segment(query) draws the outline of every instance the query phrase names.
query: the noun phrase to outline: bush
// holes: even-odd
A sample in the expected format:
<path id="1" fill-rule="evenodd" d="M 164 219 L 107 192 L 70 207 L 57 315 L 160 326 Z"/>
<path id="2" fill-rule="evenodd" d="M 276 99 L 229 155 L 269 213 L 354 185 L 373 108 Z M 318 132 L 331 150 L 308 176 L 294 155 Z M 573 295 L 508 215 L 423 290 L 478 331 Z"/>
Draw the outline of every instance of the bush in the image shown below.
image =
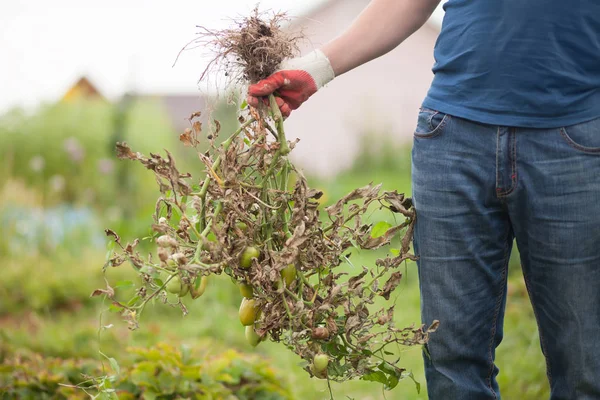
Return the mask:
<path id="1" fill-rule="evenodd" d="M 2 269 L 0 281 L 0 315 L 9 314 L 18 314 L 24 311 L 47 311 L 72 310 L 84 305 L 100 303 L 90 298 L 90 294 L 96 287 L 104 285 L 102 270 L 104 259 L 103 253 L 83 248 L 79 255 L 72 255 L 63 250 L 47 254 L 33 252 L 29 253 L 24 252 L 13 257 L 0 258 Z M 129 270 L 111 271 L 111 275 L 117 279 L 127 276 Z"/>
<path id="2" fill-rule="evenodd" d="M 92 395 L 100 394 L 99 398 L 112 399 L 175 399 L 182 398 L 203 400 L 214 399 L 252 399 L 275 400 L 293 398 L 285 380 L 264 360 L 229 350 L 221 353 L 213 354 L 209 347 L 191 349 L 183 346 L 179 349 L 167 344 L 162 343 L 152 348 L 129 348 L 128 352 L 136 356 L 136 360 L 131 366 L 121 369 L 113 358 L 106 362 L 106 369 L 111 368 L 114 375 L 102 375 L 103 367 L 93 360 L 81 360 L 50 358 L 35 354 L 4 354 L 0 368 L 0 393 L 3 399 L 57 399 L 90 398 L 82 388 Z"/>

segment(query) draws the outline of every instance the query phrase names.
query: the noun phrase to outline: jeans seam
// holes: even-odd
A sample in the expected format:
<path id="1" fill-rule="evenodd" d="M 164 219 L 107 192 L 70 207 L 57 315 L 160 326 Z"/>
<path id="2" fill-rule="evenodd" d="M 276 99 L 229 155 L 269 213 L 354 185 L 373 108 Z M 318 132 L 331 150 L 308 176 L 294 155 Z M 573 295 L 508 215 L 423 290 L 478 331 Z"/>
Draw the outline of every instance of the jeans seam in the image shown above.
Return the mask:
<path id="1" fill-rule="evenodd" d="M 428 139 L 434 138 L 438 136 L 443 133 L 443 130 L 448 122 L 450 121 L 451 117 L 449 114 L 444 114 L 444 116 L 442 120 L 438 126 L 436 128 L 429 132 L 425 133 L 420 133 L 414 132 L 413 135 L 415 138 Z M 428 125 L 431 125 L 431 122 L 428 122 Z"/>
<path id="2" fill-rule="evenodd" d="M 583 153 L 593 154 L 597 154 L 600 153 L 600 148 L 594 147 L 587 147 L 579 144 L 574 141 L 569 135 L 565 128 L 560 128 L 560 133 L 563 138 L 567 143 L 569 146 Z"/>
<path id="3" fill-rule="evenodd" d="M 500 126 L 497 127 L 496 149 L 496 187 L 497 189 L 496 194 L 499 195 L 501 191 L 502 190 L 498 190 L 500 187 L 499 165 L 499 161 L 500 137 Z"/>
<path id="4" fill-rule="evenodd" d="M 497 198 L 505 197 L 511 194 L 516 189 L 518 181 L 517 166 L 517 162 L 516 157 L 517 159 L 516 144 L 516 131 L 514 131 L 512 136 L 509 135 L 509 140 L 511 140 L 511 151 L 512 155 L 511 166 L 511 187 L 506 191 L 497 191 Z M 498 167 L 497 169 L 497 183 L 498 181 Z"/>
<path id="5" fill-rule="evenodd" d="M 541 326 L 540 326 L 538 314 L 535 306 L 535 302 L 533 298 L 533 293 L 530 287 L 530 282 L 527 274 L 523 267 L 523 275 L 525 283 L 526 288 L 528 293 L 538 328 L 540 338 L 540 342 L 544 355 L 546 363 L 548 381 L 552 388 L 552 376 L 550 364 L 547 350 L 547 346 L 543 335 Z"/>
<path id="6" fill-rule="evenodd" d="M 494 319 L 491 332 L 491 337 L 489 347 L 489 351 L 490 371 L 487 379 L 488 387 L 492 393 L 493 397 L 497 400 L 498 397 L 492 387 L 492 379 L 494 368 L 493 349 L 493 345 L 495 338 L 497 328 L 498 318 L 501 306 L 505 293 L 507 278 L 507 272 L 509 260 L 509 255 L 510 247 L 508 243 L 506 243 L 504 253 L 501 289 L 496 304 L 494 315 Z M 507 242 L 510 234 L 510 226 L 507 230 L 505 242 Z"/>

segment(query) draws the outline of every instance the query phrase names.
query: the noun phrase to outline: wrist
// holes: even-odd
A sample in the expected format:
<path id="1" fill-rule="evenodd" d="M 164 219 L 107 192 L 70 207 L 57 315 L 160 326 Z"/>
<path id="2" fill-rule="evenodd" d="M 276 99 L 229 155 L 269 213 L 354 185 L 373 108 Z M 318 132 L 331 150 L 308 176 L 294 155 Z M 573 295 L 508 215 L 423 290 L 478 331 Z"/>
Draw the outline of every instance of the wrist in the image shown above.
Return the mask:
<path id="1" fill-rule="evenodd" d="M 301 57 L 288 60 L 286 60 L 280 65 L 280 70 L 302 70 L 307 72 L 313 79 L 318 89 L 319 89 L 335 78 L 335 74 L 328 58 L 321 50 L 317 49 Z"/>

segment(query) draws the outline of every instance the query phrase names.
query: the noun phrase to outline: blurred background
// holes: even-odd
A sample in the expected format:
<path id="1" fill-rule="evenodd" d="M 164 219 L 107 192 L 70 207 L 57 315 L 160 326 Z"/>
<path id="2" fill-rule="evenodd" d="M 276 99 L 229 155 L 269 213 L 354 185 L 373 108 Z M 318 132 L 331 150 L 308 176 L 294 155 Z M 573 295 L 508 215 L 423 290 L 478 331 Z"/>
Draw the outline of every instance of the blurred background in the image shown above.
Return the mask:
<path id="1" fill-rule="evenodd" d="M 119 363 L 121 379 L 137 394 L 135 387 L 145 387 L 144 398 L 173 398 L 174 382 L 184 382 L 208 398 L 287 399 L 329 399 L 326 381 L 311 380 L 298 365 L 300 359 L 276 343 L 263 343 L 254 350 L 247 345 L 236 315 L 241 295 L 228 279 L 214 280 L 204 296 L 190 307 L 190 315 L 182 318 L 180 310 L 158 307 L 145 315 L 141 329 L 132 333 L 98 298 L 89 298 L 93 289 L 105 286 L 102 271 L 107 249 L 106 227 L 115 230 L 127 241 L 147 235 L 158 192 L 153 175 L 139 166 L 115 159 L 114 142 L 125 141 L 142 153 L 168 151 L 174 152 L 180 170 L 199 174 L 203 168 L 194 152 L 180 145 L 178 138 L 192 112 L 199 111 L 221 121 L 225 133 L 236 128 L 238 106 L 212 86 L 197 84 L 209 56 L 202 48 L 183 52 L 173 66 L 180 49 L 195 37 L 196 24 L 218 29 L 229 25 L 232 17 L 248 15 L 256 4 L 246 0 L 224 0 L 220 2 L 139 0 L 92 2 L 31 0 L 0 3 L 0 262 L 0 395 L 6 395 L 9 387 L 21 398 L 86 398 L 85 392 L 58 385 L 83 382 L 86 374 L 102 376 L 101 364 L 115 372 L 107 359 L 112 357 Z M 355 188 L 373 182 L 410 194 L 410 147 L 417 111 L 432 78 L 433 48 L 444 13 L 440 7 L 429 22 L 405 43 L 387 55 L 336 79 L 285 121 L 288 138 L 301 138 L 292 158 L 308 174 L 311 185 L 324 191 L 323 207 Z M 497 354 L 503 396 L 508 399 L 541 399 L 549 395 L 535 321 L 522 278 L 516 251 L 510 269 L 505 338 Z M 288 29 L 303 29 L 307 37 L 300 50 L 306 52 L 340 34 L 367 4 L 368 0 L 261 1 L 260 10 L 287 11 L 292 18 Z M 422 385 L 420 394 L 408 378 L 386 394 L 379 383 L 357 382 L 331 385 L 336 398 L 373 399 L 426 399 L 420 348 L 409 348 L 401 351 L 401 366 L 408 369 Z M 419 297 L 415 264 L 408 265 L 395 299 L 397 325 L 419 324 Z M 134 272 L 124 267 L 110 270 L 108 278 L 125 290 L 135 278 Z M 201 381 L 186 369 L 175 368 L 175 361 L 203 365 Z M 356 254 L 354 264 L 370 265 L 382 254 Z"/>

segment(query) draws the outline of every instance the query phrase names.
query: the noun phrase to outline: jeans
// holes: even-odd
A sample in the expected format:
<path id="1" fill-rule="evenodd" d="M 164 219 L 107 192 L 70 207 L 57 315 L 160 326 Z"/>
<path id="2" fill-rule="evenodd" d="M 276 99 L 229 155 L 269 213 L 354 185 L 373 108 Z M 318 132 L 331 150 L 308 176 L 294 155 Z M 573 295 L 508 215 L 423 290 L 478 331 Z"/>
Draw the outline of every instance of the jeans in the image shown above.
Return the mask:
<path id="1" fill-rule="evenodd" d="M 481 124 L 422 108 L 414 136 L 412 159 L 413 200 L 417 214 L 414 241 L 420 280 L 422 322 L 428 325 L 435 319 L 440 321 L 439 329 L 432 334 L 424 352 L 426 378 L 430 399 L 456 400 L 501 399 L 496 377 L 499 370 L 494 364 L 495 350 L 502 340 L 509 258 L 514 238 L 517 243 L 526 284 L 539 328 L 541 344 L 551 389 L 551 399 L 600 399 L 600 119 L 557 129 L 525 129 Z"/>

